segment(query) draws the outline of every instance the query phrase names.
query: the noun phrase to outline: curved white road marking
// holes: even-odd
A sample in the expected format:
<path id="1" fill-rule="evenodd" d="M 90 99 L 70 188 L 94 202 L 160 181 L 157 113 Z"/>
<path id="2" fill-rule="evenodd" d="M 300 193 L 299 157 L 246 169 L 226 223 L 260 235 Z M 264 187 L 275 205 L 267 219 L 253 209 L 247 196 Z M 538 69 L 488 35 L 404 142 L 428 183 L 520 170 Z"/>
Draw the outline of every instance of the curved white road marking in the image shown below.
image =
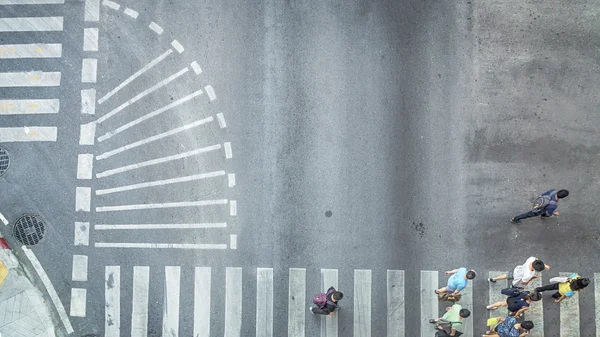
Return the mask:
<path id="1" fill-rule="evenodd" d="M 159 186 L 192 181 L 221 176 L 225 176 L 225 171 L 216 171 L 212 172 L 194 175 L 175 178 L 154 181 L 123 186 L 112 188 L 96 190 L 96 195 L 101 195 L 132 190 L 145 188 Z"/>

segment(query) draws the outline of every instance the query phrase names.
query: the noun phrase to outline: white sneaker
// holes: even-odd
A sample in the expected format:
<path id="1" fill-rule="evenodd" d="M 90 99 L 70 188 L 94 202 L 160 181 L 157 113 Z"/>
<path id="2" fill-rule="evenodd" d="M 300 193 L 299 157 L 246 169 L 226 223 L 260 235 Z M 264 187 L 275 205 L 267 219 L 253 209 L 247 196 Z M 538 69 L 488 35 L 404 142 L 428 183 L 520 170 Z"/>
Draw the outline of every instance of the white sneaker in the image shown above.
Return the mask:
<path id="1" fill-rule="evenodd" d="M 310 312 L 314 315 L 315 313 L 312 311 L 313 307 L 309 307 Z"/>

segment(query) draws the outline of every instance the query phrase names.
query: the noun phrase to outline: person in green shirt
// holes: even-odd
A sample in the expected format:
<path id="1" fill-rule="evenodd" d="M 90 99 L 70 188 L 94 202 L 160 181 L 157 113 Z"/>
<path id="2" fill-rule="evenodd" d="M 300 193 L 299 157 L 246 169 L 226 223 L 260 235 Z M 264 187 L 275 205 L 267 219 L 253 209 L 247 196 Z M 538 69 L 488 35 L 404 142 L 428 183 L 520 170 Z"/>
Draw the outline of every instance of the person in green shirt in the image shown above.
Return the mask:
<path id="1" fill-rule="evenodd" d="M 463 323 L 464 319 L 469 317 L 471 313 L 468 309 L 463 309 L 460 304 L 455 304 L 451 307 L 447 307 L 446 310 L 447 311 L 442 317 L 434 319 L 430 319 L 429 323 L 437 324 L 436 329 L 445 331 L 448 335 L 453 336 L 457 335 L 457 329 L 461 327 Z"/>

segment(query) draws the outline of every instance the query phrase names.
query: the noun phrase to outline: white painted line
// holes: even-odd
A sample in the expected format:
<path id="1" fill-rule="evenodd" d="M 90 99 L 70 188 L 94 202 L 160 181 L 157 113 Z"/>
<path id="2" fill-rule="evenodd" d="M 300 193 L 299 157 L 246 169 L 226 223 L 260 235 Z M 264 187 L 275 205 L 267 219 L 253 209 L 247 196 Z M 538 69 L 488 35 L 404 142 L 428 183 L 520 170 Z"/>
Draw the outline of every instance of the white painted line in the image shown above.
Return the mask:
<path id="1" fill-rule="evenodd" d="M 117 12 L 120 8 L 120 4 L 117 3 L 109 0 L 103 0 L 102 4 L 114 10 L 117 10 Z"/>
<path id="2" fill-rule="evenodd" d="M 180 291 L 180 266 L 165 266 L 165 285 L 163 307 L 163 313 L 162 336 L 177 337 L 179 336 L 179 313 Z"/>
<path id="3" fill-rule="evenodd" d="M 124 14 L 125 14 L 133 18 L 133 19 L 137 19 L 138 15 L 139 15 L 138 12 L 132 9 L 127 7 L 126 9 L 125 7 Z"/>
<path id="4" fill-rule="evenodd" d="M 473 308 L 473 294 L 472 281 L 468 281 L 466 287 L 460 292 L 461 296 L 460 304 L 465 308 L 471 309 L 468 308 Z M 474 337 L 473 332 L 473 320 L 465 319 L 461 327 L 463 334 L 462 336 L 467 337 Z"/>
<path id="5" fill-rule="evenodd" d="M 133 271 L 133 285 L 132 308 L 131 331 L 131 337 L 148 337 L 148 309 L 149 287 L 149 266 L 134 266 Z"/>
<path id="6" fill-rule="evenodd" d="M 594 273 L 594 277 L 595 299 L 595 312 L 596 332 L 596 336 L 600 336 L 600 273 Z"/>
<path id="7" fill-rule="evenodd" d="M 236 184 L 236 180 L 235 175 L 234 173 L 230 173 L 226 176 L 228 176 L 228 186 L 230 187 L 234 187 Z"/>
<path id="8" fill-rule="evenodd" d="M 9 224 L 9 223 L 3 214 L 0 213 L 0 219 L 4 225 L 8 226 Z"/>
<path id="9" fill-rule="evenodd" d="M 237 249 L 237 235 L 235 234 L 231 234 L 230 237 L 230 249 Z"/>
<path id="10" fill-rule="evenodd" d="M 0 0 L 0 5 L 24 5 L 43 4 L 63 4 L 65 0 Z"/>
<path id="11" fill-rule="evenodd" d="M 202 94 L 202 90 L 197 90 L 199 91 L 194 92 L 165 106 L 151 112 L 130 122 L 125 124 L 122 126 L 99 137 L 97 141 L 101 142 L 134 126 L 142 122 L 158 115 L 164 112 L 174 108 Z"/>
<path id="12" fill-rule="evenodd" d="M 216 114 L 220 128 L 226 128 L 226 124 L 223 113 L 218 113 Z"/>
<path id="13" fill-rule="evenodd" d="M 530 337 L 544 337 L 544 332 L 543 325 L 544 327 L 543 310 L 543 298 L 536 302 L 531 304 L 529 308 L 524 314 L 525 320 L 530 320 L 534 323 L 535 327 L 527 336 Z M 530 283 L 530 287 L 534 289 L 542 286 L 542 278 L 536 278 Z M 536 328 L 540 327 L 540 329 Z"/>
<path id="14" fill-rule="evenodd" d="M 174 49 L 178 51 L 177 52 L 181 54 L 184 50 L 184 48 L 177 40 L 173 40 L 171 44 Z"/>
<path id="15" fill-rule="evenodd" d="M 242 268 L 236 268 L 226 267 L 226 287 L 225 310 L 225 316 L 224 337 L 240 337 L 242 318 Z"/>
<path id="16" fill-rule="evenodd" d="M 14 17 L 12 18 L 0 18 L 0 32 L 23 32 L 30 31 L 34 32 L 41 31 L 63 31 L 63 17 Z"/>
<path id="17" fill-rule="evenodd" d="M 92 115 L 95 114 L 96 89 L 83 89 L 85 90 L 81 90 L 81 113 L 84 114 L 88 114 Z"/>
<path id="18" fill-rule="evenodd" d="M 104 224 L 94 225 L 94 230 L 109 230 L 148 229 L 197 229 L 220 228 L 227 228 L 227 223 L 197 223 L 189 224 L 122 224 L 112 225 Z"/>
<path id="19" fill-rule="evenodd" d="M 387 270 L 387 337 L 404 337 L 405 335 L 405 281 L 404 270 Z"/>
<path id="20" fill-rule="evenodd" d="M 83 50 L 86 51 L 98 51 L 98 43 L 99 35 L 98 28 L 84 28 L 84 39 Z"/>
<path id="21" fill-rule="evenodd" d="M 74 245 L 77 246 L 88 246 L 89 244 L 89 230 L 90 226 L 89 222 L 75 222 L 75 226 Z"/>
<path id="22" fill-rule="evenodd" d="M 145 72 L 153 67 L 159 63 L 172 53 L 172 49 L 169 49 L 158 57 L 156 58 L 129 77 L 115 88 L 98 100 L 98 103 L 101 104 L 107 100 L 124 87 L 130 83 Z"/>
<path id="23" fill-rule="evenodd" d="M 560 302 L 560 336 L 580 336 L 581 331 L 580 328 L 579 296 L 580 294 L 576 294 Z M 573 273 L 569 272 L 560 272 L 559 275 L 564 277 L 568 277 Z"/>
<path id="24" fill-rule="evenodd" d="M 232 157 L 232 152 L 231 143 L 229 142 L 225 142 L 224 145 L 225 155 L 227 159 L 233 158 Z"/>
<path id="25" fill-rule="evenodd" d="M 0 100 L 0 115 L 9 115 L 32 114 L 54 114 L 59 112 L 60 107 L 60 103 L 59 99 L 11 99 L 7 100 Z"/>
<path id="26" fill-rule="evenodd" d="M 420 297 L 421 305 L 420 304 L 421 312 L 421 337 L 432 337 L 435 331 L 433 330 L 432 325 L 429 321 L 430 319 L 439 317 L 438 308 L 438 300 L 437 296 L 433 291 L 438 288 L 438 271 L 425 271 L 421 270 L 420 288 L 421 298 Z"/>
<path id="27" fill-rule="evenodd" d="M 77 317 L 86 317 L 86 302 L 87 294 L 86 289 L 80 288 L 72 288 L 71 291 L 70 312 L 70 316 Z"/>
<path id="28" fill-rule="evenodd" d="M 195 267 L 194 292 L 194 324 L 193 337 L 210 337 L 210 323 L 211 301 L 211 267 Z"/>
<path id="29" fill-rule="evenodd" d="M 42 266 L 37 258 L 33 252 L 25 246 L 22 246 L 22 249 L 37 273 L 45 287 L 47 292 L 51 299 L 55 308 L 56 309 L 67 332 L 68 335 L 74 332 L 72 326 L 62 303 L 59 298 L 57 293 L 55 289 Z"/>
<path id="30" fill-rule="evenodd" d="M 160 243 L 107 243 L 99 242 L 94 244 L 95 247 L 104 248 L 129 248 L 152 249 L 196 249 L 200 250 L 219 249 L 227 249 L 227 244 L 182 244 Z"/>
<path id="31" fill-rule="evenodd" d="M 159 158 L 147 161 L 129 165 L 101 172 L 96 174 L 96 178 L 100 178 L 110 176 L 116 174 L 125 172 L 136 169 L 159 164 L 188 157 L 208 152 L 217 150 L 221 148 L 221 144 L 217 144 L 208 147 L 197 149 L 174 155 Z"/>
<path id="32" fill-rule="evenodd" d="M 209 96 L 210 101 L 212 101 L 216 99 L 216 97 L 214 89 L 211 85 L 207 85 L 206 87 L 205 85 L 205 91 L 206 91 L 208 96 Z"/>
<path id="33" fill-rule="evenodd" d="M 488 304 L 492 304 L 497 302 L 506 300 L 506 296 L 501 293 L 501 290 L 508 287 L 508 280 L 497 280 L 495 283 L 489 282 L 488 294 L 489 302 Z M 489 318 L 500 317 L 504 317 L 506 313 L 503 308 L 501 312 L 498 309 L 494 310 L 489 310 Z M 508 272 L 502 271 L 489 271 L 488 276 L 490 278 L 498 276 Z"/>
<path id="34" fill-rule="evenodd" d="M 73 255 L 72 274 L 72 281 L 87 281 L 88 277 L 88 256 L 84 255 Z"/>
<path id="35" fill-rule="evenodd" d="M 230 216 L 237 216 L 237 201 L 235 200 L 231 200 L 229 201 L 230 205 Z"/>
<path id="36" fill-rule="evenodd" d="M 0 142 L 27 142 L 50 141 L 56 141 L 57 137 L 57 127 L 32 127 L 12 127 L 0 128 Z"/>
<path id="37" fill-rule="evenodd" d="M 90 21 L 95 22 L 99 21 L 99 16 L 100 0 L 86 0 L 85 2 L 85 6 L 84 21 Z"/>
<path id="38" fill-rule="evenodd" d="M 96 83 L 97 77 L 97 59 L 86 58 L 82 60 L 82 82 L 85 83 Z"/>
<path id="39" fill-rule="evenodd" d="M 163 80 L 151 87 L 145 90 L 131 99 L 111 111 L 97 120 L 96 123 L 101 123 L 137 101 L 151 93 L 156 90 L 164 86 L 189 71 L 187 67 L 178 72 Z"/>
<path id="40" fill-rule="evenodd" d="M 256 337 L 273 337 L 273 268 L 257 268 L 257 288 L 256 311 Z"/>
<path id="41" fill-rule="evenodd" d="M 104 337 L 120 337 L 120 266 L 105 266 L 105 303 L 104 307 L 105 313 L 105 322 Z"/>
<path id="42" fill-rule="evenodd" d="M 96 195 L 101 195 L 114 193 L 127 191 L 151 187 L 167 185 L 204 179 L 217 177 L 225 175 L 225 171 L 217 171 L 213 172 L 205 173 L 194 175 L 181 177 L 148 182 L 135 184 L 112 188 L 96 190 Z"/>
<path id="43" fill-rule="evenodd" d="M 325 316 L 321 316 L 321 337 L 338 337 L 338 318 L 339 314 L 335 313 L 332 318 Z M 338 289 L 338 269 L 321 269 L 321 292 L 326 292 L 328 288 L 332 286 L 336 289 Z"/>
<path id="44" fill-rule="evenodd" d="M 226 199 L 218 199 L 216 200 L 205 200 L 189 202 L 177 202 L 167 203 L 145 204 L 122 205 L 120 206 L 110 206 L 96 207 L 96 212 L 120 211 L 131 210 L 154 209 L 168 208 L 191 207 L 201 206 L 220 205 L 227 204 L 228 200 Z"/>
<path id="45" fill-rule="evenodd" d="M 92 179 L 93 161 L 93 154 L 80 154 L 79 153 L 78 158 L 77 179 Z"/>
<path id="46" fill-rule="evenodd" d="M 0 73 L 0 87 L 36 87 L 59 86 L 61 81 L 61 72 L 55 72 L 28 71 L 30 72 L 10 72 Z"/>
<path id="47" fill-rule="evenodd" d="M 58 43 L 52 44 L 35 43 L 33 44 L 4 44 L 0 45 L 0 59 L 9 59 L 32 58 L 60 58 L 62 55 L 62 44 Z"/>
<path id="48" fill-rule="evenodd" d="M 191 64 L 191 66 L 195 73 L 198 74 L 202 73 L 202 70 L 198 63 L 195 61 L 194 60 Z"/>
<path id="49" fill-rule="evenodd" d="M 159 26 L 159 25 L 154 22 L 151 22 L 149 26 L 149 28 L 159 35 L 161 35 L 163 32 L 163 28 Z"/>
<path id="50" fill-rule="evenodd" d="M 88 212 L 90 211 L 91 197 L 91 188 L 89 187 L 76 187 L 76 210 L 74 211 L 81 211 Z"/>
<path id="51" fill-rule="evenodd" d="M 108 158 L 114 155 L 137 147 L 160 139 L 165 138 L 178 133 L 183 132 L 187 130 L 213 121 L 212 116 L 183 126 L 182 126 L 160 134 L 120 147 L 114 150 L 109 151 L 97 156 L 97 160 L 100 160 Z"/>
<path id="52" fill-rule="evenodd" d="M 372 283 L 372 279 L 371 270 L 354 270 L 354 337 L 371 337 L 371 314 L 372 304 L 371 295 L 372 291 L 371 287 Z"/>
<path id="53" fill-rule="evenodd" d="M 302 268 L 289 268 L 288 305 L 288 337 L 306 337 L 305 332 L 305 318 L 307 305 L 306 302 L 306 269 Z"/>
<path id="54" fill-rule="evenodd" d="M 94 145 L 95 136 L 96 124 L 97 123 L 92 122 L 91 123 L 85 124 L 80 125 L 80 137 L 79 144 L 82 145 Z"/>

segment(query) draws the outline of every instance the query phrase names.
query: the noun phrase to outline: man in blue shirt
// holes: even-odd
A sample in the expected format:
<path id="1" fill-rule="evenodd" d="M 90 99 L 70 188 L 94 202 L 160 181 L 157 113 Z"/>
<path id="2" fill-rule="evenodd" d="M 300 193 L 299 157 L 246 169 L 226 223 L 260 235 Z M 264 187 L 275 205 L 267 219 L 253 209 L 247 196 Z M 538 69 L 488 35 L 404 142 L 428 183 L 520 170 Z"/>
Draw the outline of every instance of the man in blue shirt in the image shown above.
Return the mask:
<path id="1" fill-rule="evenodd" d="M 468 270 L 464 268 L 460 268 L 445 272 L 446 275 L 452 275 L 448 280 L 446 287 L 434 290 L 436 294 L 449 293 L 449 294 L 456 295 L 467 286 L 467 281 L 475 278 L 476 274 L 475 270 Z"/>
<path id="2" fill-rule="evenodd" d="M 563 199 L 569 195 L 569 191 L 562 189 L 557 192 L 556 190 L 550 190 L 544 193 L 537 198 L 534 202 L 534 208 L 530 211 L 512 218 L 510 221 L 515 224 L 519 223 L 523 219 L 537 216 L 546 217 L 557 216 L 560 214 L 556 210 L 558 203 L 559 199 Z"/>

